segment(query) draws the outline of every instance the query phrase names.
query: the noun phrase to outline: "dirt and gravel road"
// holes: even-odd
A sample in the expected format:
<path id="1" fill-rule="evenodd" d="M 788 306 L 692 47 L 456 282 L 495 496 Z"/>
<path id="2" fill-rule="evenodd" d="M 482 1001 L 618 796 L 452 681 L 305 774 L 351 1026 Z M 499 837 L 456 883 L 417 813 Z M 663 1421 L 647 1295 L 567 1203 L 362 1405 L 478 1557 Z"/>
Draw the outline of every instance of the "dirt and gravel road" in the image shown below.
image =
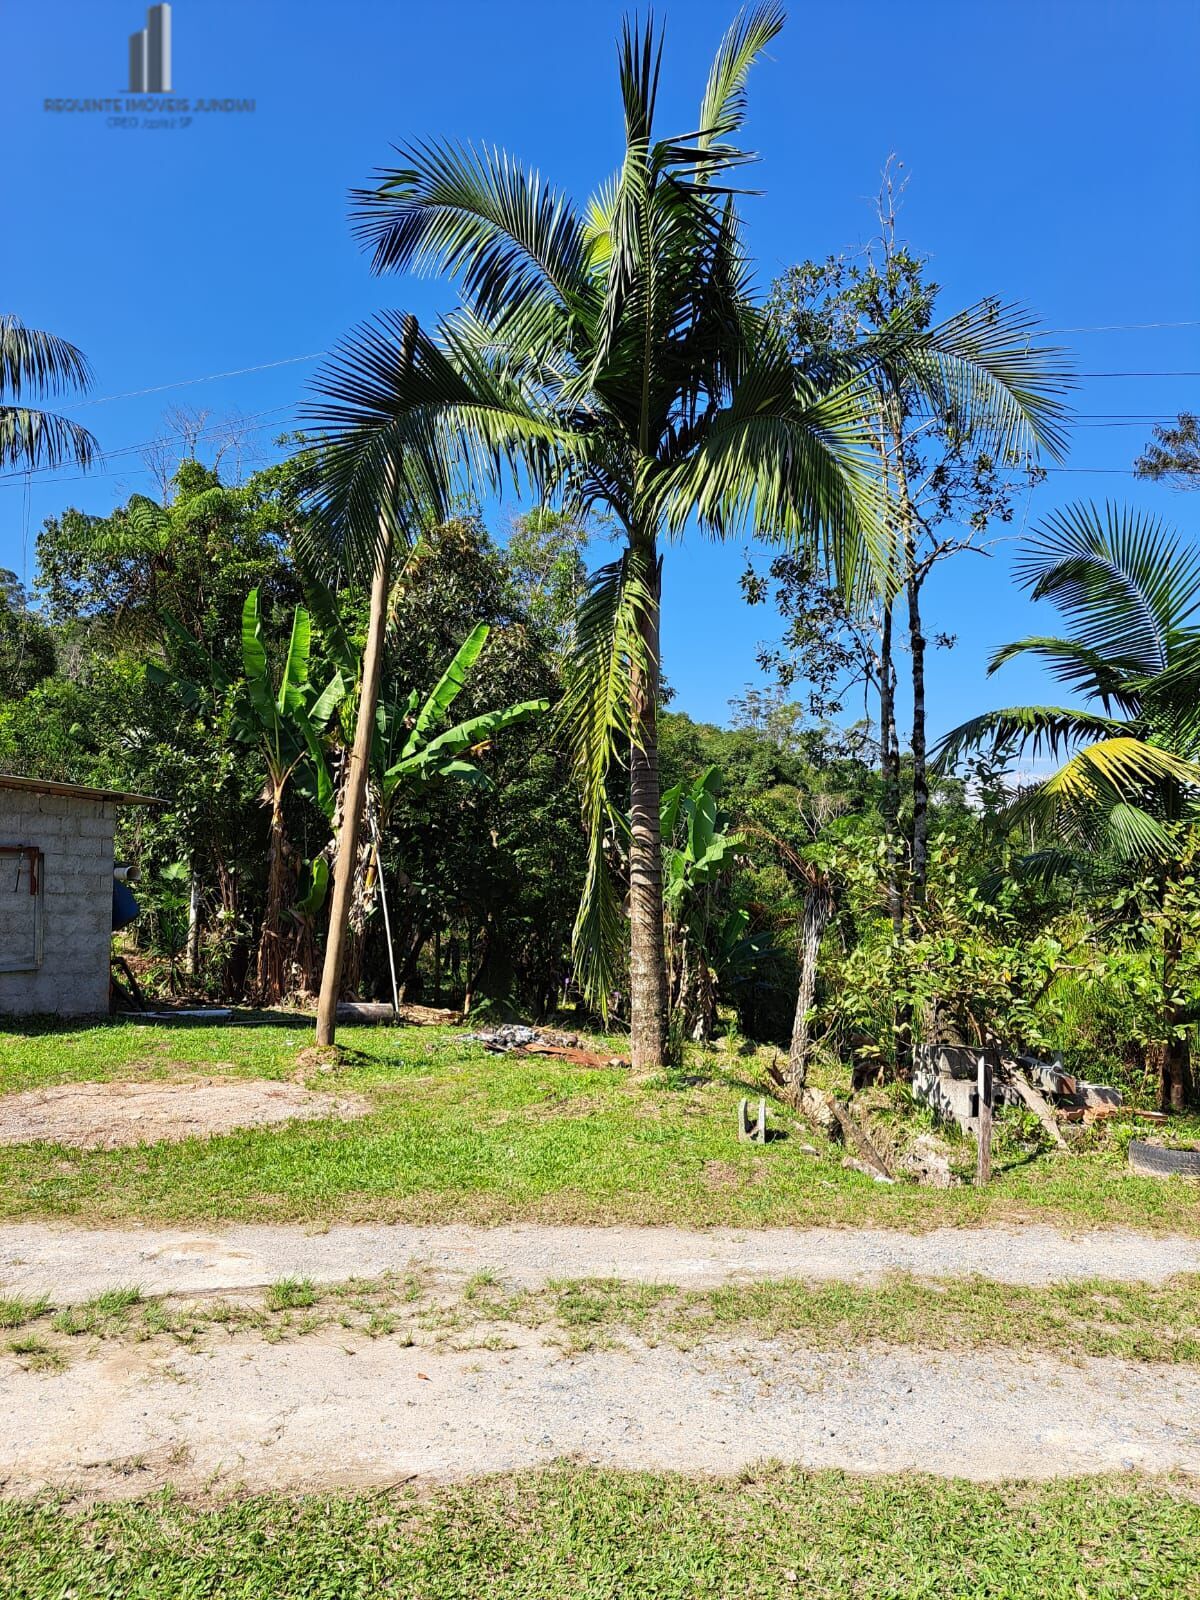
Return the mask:
<path id="1" fill-rule="evenodd" d="M 928 1278 L 975 1274 L 1006 1283 L 1039 1285 L 1096 1278 L 1156 1284 L 1178 1273 L 1200 1273 L 1200 1239 L 1144 1235 L 1125 1229 L 1066 1234 L 1045 1226 L 937 1230 L 917 1235 L 881 1229 L 784 1229 L 691 1231 L 677 1228 L 619 1227 L 344 1225 L 317 1232 L 287 1225 L 228 1226 L 217 1229 L 77 1229 L 47 1224 L 0 1226 L 0 1291 L 48 1295 L 58 1304 L 82 1301 L 111 1286 L 136 1284 L 147 1294 L 179 1294 L 263 1286 L 289 1276 L 330 1282 L 403 1270 L 416 1262 L 448 1275 L 493 1270 L 516 1287 L 538 1287 L 552 1279 L 602 1277 L 703 1288 L 734 1280 L 779 1278 L 870 1282 L 897 1270 Z"/>
<path id="2" fill-rule="evenodd" d="M 169 1481 L 183 1490 L 245 1484 L 259 1490 L 381 1485 L 535 1467 L 561 1458 L 623 1468 L 726 1474 L 767 1458 L 805 1467 L 887 1472 L 911 1470 L 978 1479 L 1067 1476 L 1125 1469 L 1200 1473 L 1200 1370 L 1095 1360 L 1071 1366 L 1009 1354 L 933 1355 L 909 1349 L 814 1354 L 753 1339 L 690 1351 L 631 1345 L 568 1357 L 531 1334 L 513 1349 L 442 1352 L 380 1340 L 312 1337 L 281 1345 L 241 1339 L 204 1353 L 179 1350 L 160 1360 L 135 1347 L 78 1362 L 59 1373 L 0 1372 L 0 1483 L 6 1493 L 28 1493 L 48 1484 L 105 1496 L 138 1495 Z"/>
<path id="3" fill-rule="evenodd" d="M 955 1353 L 883 1346 L 829 1352 L 754 1336 L 704 1341 L 686 1349 L 629 1338 L 581 1352 L 563 1349 L 551 1328 L 508 1327 L 492 1347 L 416 1344 L 331 1325 L 279 1343 L 244 1331 L 183 1348 L 161 1341 L 81 1344 L 64 1370 L 40 1370 L 10 1344 L 0 1352 L 0 1492 L 25 1493 L 53 1484 L 95 1495 L 140 1494 L 167 1481 L 185 1490 L 242 1483 L 256 1489 L 385 1484 L 533 1467 L 561 1458 L 621 1467 L 725 1474 L 766 1458 L 800 1466 L 883 1472 L 913 1469 L 967 1478 L 1046 1477 L 1124 1470 L 1200 1473 L 1200 1367 L 1101 1359 L 1068 1362 L 1011 1348 Z M 898 1270 L 932 1280 L 975 1273 L 1006 1283 L 1039 1285 L 1099 1278 L 1151 1283 L 1200 1269 L 1200 1241 L 1112 1231 L 1067 1235 L 1048 1228 L 945 1230 L 916 1235 L 877 1230 L 686 1231 L 678 1229 L 506 1227 L 230 1227 L 208 1232 L 22 1225 L 0 1228 L 0 1294 L 47 1295 L 61 1307 L 118 1285 L 138 1285 L 145 1294 L 233 1293 L 293 1277 L 333 1282 L 420 1267 L 451 1290 L 486 1269 L 514 1288 L 537 1288 L 551 1280 L 608 1277 L 697 1288 L 755 1279 L 871 1282 Z"/>

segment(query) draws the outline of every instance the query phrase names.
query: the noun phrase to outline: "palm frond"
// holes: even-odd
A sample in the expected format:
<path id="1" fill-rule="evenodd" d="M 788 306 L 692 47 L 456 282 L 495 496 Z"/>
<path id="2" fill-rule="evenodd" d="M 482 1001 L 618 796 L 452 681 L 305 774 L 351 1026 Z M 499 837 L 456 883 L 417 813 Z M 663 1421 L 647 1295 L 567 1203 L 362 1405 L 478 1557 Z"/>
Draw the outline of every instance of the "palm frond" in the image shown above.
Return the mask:
<path id="1" fill-rule="evenodd" d="M 0 467 L 19 466 L 52 468 L 70 462 L 87 470 L 101 454 L 94 436 L 85 428 L 71 419 L 54 413 L 26 408 L 0 405 Z"/>
<path id="2" fill-rule="evenodd" d="M 1101 510 L 1093 504 L 1077 503 L 1049 515 L 1033 535 L 1014 565 L 1017 577 L 1036 599 L 1049 598 L 1072 624 L 1079 643 L 1111 660 L 1115 668 L 1128 674 L 1157 675 L 1169 665 L 1174 645 L 1200 608 L 1200 553 L 1184 550 L 1177 536 L 1156 518 L 1109 503 Z"/>
<path id="3" fill-rule="evenodd" d="M 949 419 L 956 430 L 981 448 L 989 448 L 1003 459 L 1023 458 L 1041 451 L 1058 461 L 1066 455 L 1069 412 L 1064 397 L 1075 384 L 1068 351 L 1043 343 L 1038 320 L 1023 307 L 985 300 L 915 337 L 914 364 L 928 402 Z"/>
<path id="4" fill-rule="evenodd" d="M 737 18 L 727 33 L 714 60 L 700 109 L 698 142 L 701 149 L 707 149 L 739 131 L 744 123 L 747 107 L 746 84 L 751 67 L 785 25 L 786 11 L 776 0 L 768 0 Z"/>
<path id="5" fill-rule="evenodd" d="M 505 362 L 489 362 L 487 350 L 465 338 L 460 326 L 443 325 L 438 340 L 418 332 L 409 361 L 405 347 L 408 319 L 388 311 L 365 323 L 341 345 L 315 380 L 316 397 L 304 407 L 305 425 L 319 433 L 321 470 L 311 504 L 326 543 L 368 571 L 373 566 L 381 513 L 388 513 L 406 542 L 425 519 L 444 520 L 459 479 L 474 487 L 482 480 L 498 486 L 505 468 L 540 475 L 557 449 L 574 442 Z"/>
<path id="6" fill-rule="evenodd" d="M 1019 856 L 1010 864 L 1009 873 L 1016 882 L 1044 887 L 1066 879 L 1089 879 L 1094 868 L 1094 859 L 1088 853 L 1062 848 L 1049 847 Z"/>
<path id="7" fill-rule="evenodd" d="M 487 319 L 549 296 L 571 310 L 586 304 L 591 294 L 583 227 L 568 199 L 500 150 L 421 142 L 401 149 L 406 165 L 381 171 L 372 187 L 354 191 L 351 219 L 357 237 L 373 254 L 372 268 L 378 273 L 410 269 L 455 277 L 472 305 Z"/>
<path id="8" fill-rule="evenodd" d="M 619 560 L 596 571 L 579 613 L 569 684 L 559 715 L 559 728 L 570 753 L 580 795 L 584 830 L 589 844 L 584 886 L 572 939 L 577 974 L 588 1002 L 605 1012 L 615 976 L 624 923 L 621 904 L 605 855 L 609 775 L 630 741 L 630 675 L 633 662 L 645 663 L 640 623 L 653 602 L 655 577 L 642 569 L 637 552 L 628 549 Z"/>
<path id="9" fill-rule="evenodd" d="M 987 670 L 989 675 L 1020 655 L 1031 654 L 1041 659 L 1056 679 L 1084 697 L 1102 700 L 1106 714 L 1113 703 L 1126 715 L 1137 715 L 1142 697 L 1116 664 L 1096 650 L 1074 640 L 1050 636 L 1030 636 L 1000 647 L 989 660 Z"/>
<path id="10" fill-rule="evenodd" d="M 884 583 L 890 573 L 879 482 L 860 382 L 825 393 L 799 379 L 779 351 L 760 347 L 757 360 L 742 371 L 730 404 L 709 421 L 691 454 L 663 474 L 655 488 L 669 526 L 678 531 L 693 514 L 720 537 L 749 528 L 758 536 L 801 547 L 820 539 L 847 589 L 854 587 L 861 561 Z"/>
<path id="11" fill-rule="evenodd" d="M 1148 788 L 1165 780 L 1186 788 L 1200 786 L 1200 768 L 1169 751 L 1127 734 L 1119 734 L 1087 745 L 1075 752 L 1063 766 L 1042 785 L 1046 792 L 1067 801 L 1094 801 L 1105 795 L 1127 802 L 1141 798 Z"/>
<path id="12" fill-rule="evenodd" d="M 0 390 L 18 399 L 27 389 L 39 395 L 87 389 L 92 381 L 92 371 L 86 358 L 76 346 L 51 333 L 27 327 L 15 315 L 0 315 Z"/>
<path id="13" fill-rule="evenodd" d="M 997 709 L 969 719 L 942 737 L 931 753 L 931 764 L 939 773 L 949 771 L 966 751 L 990 745 L 995 750 L 1027 750 L 1035 759 L 1045 753 L 1056 758 L 1071 745 L 1082 741 L 1124 737 L 1128 734 L 1128 724 L 1079 709 L 1048 706 L 1029 706 Z"/>
<path id="14" fill-rule="evenodd" d="M 999 826 L 1058 840 L 1055 849 L 1074 847 L 1074 851 L 1095 861 L 1116 858 L 1125 862 L 1168 860 L 1175 846 L 1171 831 L 1150 810 L 1120 796 L 1104 780 L 1092 775 L 1086 784 L 1072 786 L 1066 792 L 1051 779 L 1027 789 L 1000 813 Z"/>

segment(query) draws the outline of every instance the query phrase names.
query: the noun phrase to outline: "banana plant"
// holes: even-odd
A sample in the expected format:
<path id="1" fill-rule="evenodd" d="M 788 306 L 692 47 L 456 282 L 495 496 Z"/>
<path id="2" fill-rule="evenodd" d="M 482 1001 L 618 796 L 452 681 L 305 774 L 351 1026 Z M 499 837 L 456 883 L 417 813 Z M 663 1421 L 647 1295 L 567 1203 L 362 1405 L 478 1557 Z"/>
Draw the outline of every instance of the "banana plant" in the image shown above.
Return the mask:
<path id="1" fill-rule="evenodd" d="M 749 933 L 749 916 L 741 907 L 720 911 L 715 890 L 722 875 L 730 870 L 745 838 L 743 833 L 726 831 L 729 819 L 719 806 L 723 777 L 714 765 L 689 787 L 681 781 L 664 794 L 660 808 L 668 973 L 672 1010 L 684 1032 L 692 1038 L 710 1038 L 716 1019 L 717 985 L 722 981 L 744 977 L 767 952 L 767 940 Z"/>
<path id="2" fill-rule="evenodd" d="M 489 790 L 492 779 L 468 757 L 483 750 L 498 732 L 550 708 L 547 699 L 528 700 L 444 726 L 455 702 L 464 690 L 489 638 L 490 627 L 481 622 L 468 635 L 431 691 L 413 690 L 406 695 L 394 687 L 382 694 L 376 712 L 366 804 L 366 843 L 358 857 L 349 918 L 351 930 L 360 938 L 378 893 L 387 916 L 381 843 L 402 792 L 444 780 L 458 780 Z M 339 617 L 334 597 L 314 578 L 306 579 L 306 592 L 320 624 L 323 644 L 351 682 L 358 677 L 360 661 Z M 329 790 L 327 813 L 332 819 L 335 813 L 334 794 Z M 342 738 L 352 737 L 353 729 L 342 728 Z M 393 995 L 397 994 L 393 970 Z"/>
<path id="3" fill-rule="evenodd" d="M 265 646 L 257 589 L 252 589 L 243 606 L 241 636 L 243 671 L 247 708 L 234 723 L 235 736 L 259 749 L 266 769 L 261 801 L 270 811 L 267 891 L 256 968 L 256 987 L 262 1003 L 276 1004 L 286 992 L 289 960 L 289 921 L 294 899 L 293 851 L 287 836 L 284 801 L 289 782 L 306 762 L 315 776 L 315 801 L 328 814 L 333 808 L 334 788 L 321 738 L 347 690 L 339 669 L 319 692 L 310 680 L 311 618 L 305 607 L 296 606 L 287 654 L 275 689 Z M 313 866 L 305 902 L 315 900 L 310 912 L 301 910 L 301 917 L 311 920 L 324 897 L 328 877 Z"/>
<path id="4" fill-rule="evenodd" d="M 420 691 L 412 690 L 403 706 L 381 704 L 378 722 L 384 762 L 380 785 L 383 817 L 390 814 L 391 804 L 401 786 L 451 778 L 490 788 L 492 780 L 465 755 L 483 749 L 497 732 L 549 709 L 548 699 L 525 700 L 500 710 L 484 712 L 446 728 L 441 727 L 465 685 L 486 644 L 491 628 L 480 622 L 467 637 L 434 688 L 422 699 Z"/>
<path id="5" fill-rule="evenodd" d="M 664 890 L 670 912 L 677 913 L 691 891 L 713 882 L 731 862 L 744 841 L 743 833 L 724 833 L 725 818 L 719 808 L 722 779 L 719 769 L 713 765 L 688 789 L 681 781 L 663 795 L 660 814 L 662 836 L 664 840 Z M 683 837 L 681 847 L 671 843 L 682 823 Z"/>

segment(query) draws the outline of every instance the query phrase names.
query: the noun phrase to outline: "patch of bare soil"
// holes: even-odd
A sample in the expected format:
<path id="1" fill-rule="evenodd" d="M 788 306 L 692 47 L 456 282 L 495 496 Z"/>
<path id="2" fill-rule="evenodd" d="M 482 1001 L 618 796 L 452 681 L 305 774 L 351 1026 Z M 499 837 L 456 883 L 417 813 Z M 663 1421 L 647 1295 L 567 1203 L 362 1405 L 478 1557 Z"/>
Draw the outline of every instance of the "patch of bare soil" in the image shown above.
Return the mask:
<path id="1" fill-rule="evenodd" d="M 85 1149 L 107 1149 L 212 1136 L 236 1129 L 332 1117 L 350 1119 L 368 1114 L 371 1104 L 360 1095 L 316 1093 L 292 1083 L 255 1080 L 204 1078 L 181 1083 L 143 1082 L 87 1082 L 57 1086 L 0 1097 L 0 1145 L 45 1141 Z"/>

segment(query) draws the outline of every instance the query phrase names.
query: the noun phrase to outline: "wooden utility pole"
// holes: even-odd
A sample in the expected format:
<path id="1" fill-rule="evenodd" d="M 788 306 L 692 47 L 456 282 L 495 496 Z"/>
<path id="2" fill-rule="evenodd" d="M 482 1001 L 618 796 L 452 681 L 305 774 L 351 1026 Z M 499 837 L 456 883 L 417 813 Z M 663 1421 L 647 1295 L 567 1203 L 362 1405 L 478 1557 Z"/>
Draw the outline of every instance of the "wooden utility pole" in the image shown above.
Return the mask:
<path id="1" fill-rule="evenodd" d="M 334 872 L 334 884 L 317 1017 L 316 1044 L 331 1045 L 335 1042 L 337 1013 L 349 919 L 383 663 L 395 514 L 395 504 L 380 507 L 378 547 L 370 597 L 369 621 L 353 746 L 349 758 L 343 793 L 342 819 Z M 407 373 L 411 368 L 417 335 L 417 319 L 410 315 L 406 318 L 402 338 L 402 372 Z M 388 492 L 394 493 L 397 477 L 395 462 L 388 476 Z"/>

